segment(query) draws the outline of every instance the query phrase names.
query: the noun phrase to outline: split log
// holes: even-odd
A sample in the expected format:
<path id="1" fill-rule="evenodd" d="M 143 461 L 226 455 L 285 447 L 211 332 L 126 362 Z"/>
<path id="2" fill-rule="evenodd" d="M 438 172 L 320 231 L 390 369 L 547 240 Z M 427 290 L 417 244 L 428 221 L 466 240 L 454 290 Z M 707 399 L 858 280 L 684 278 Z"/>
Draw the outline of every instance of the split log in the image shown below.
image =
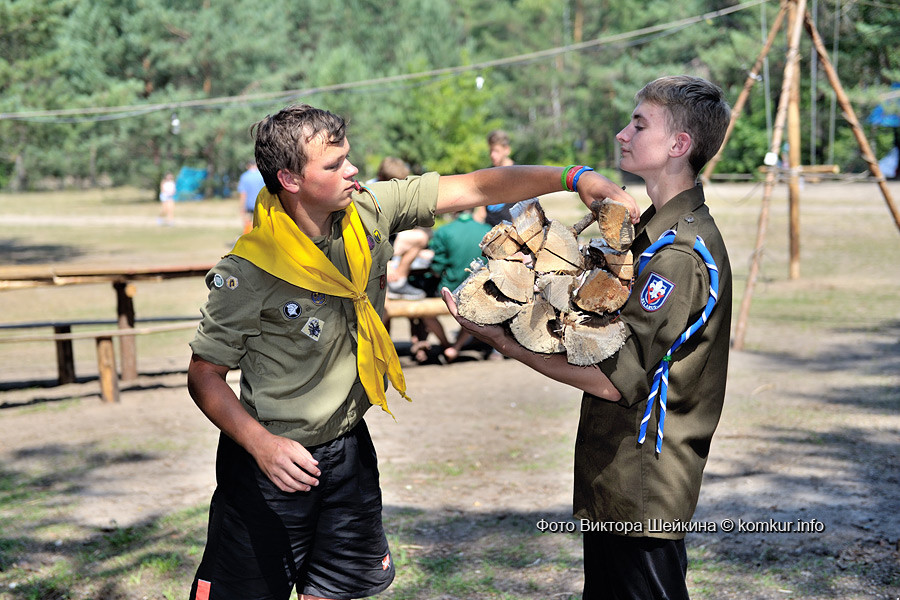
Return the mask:
<path id="1" fill-rule="evenodd" d="M 624 204 L 607 199 L 600 202 L 597 221 L 602 236 L 610 247 L 620 252 L 628 249 L 634 241 L 634 229 L 628 209 Z"/>
<path id="2" fill-rule="evenodd" d="M 571 228 L 558 221 L 552 220 L 547 228 L 543 246 L 536 254 L 535 269 L 540 272 L 549 272 L 576 273 L 584 269 L 584 258 L 579 248 L 578 242 Z"/>
<path id="3" fill-rule="evenodd" d="M 572 307 L 571 305 L 572 293 L 577 283 L 577 279 L 574 275 L 570 275 L 550 273 L 540 274 L 536 281 L 535 285 L 543 299 L 545 300 L 558 311 L 562 313 L 570 311 Z"/>
<path id="4" fill-rule="evenodd" d="M 534 294 L 534 271 L 521 262 L 509 260 L 489 260 L 488 265 L 491 280 L 503 295 L 513 300 L 523 303 L 532 301 Z"/>
<path id="5" fill-rule="evenodd" d="M 580 285 L 573 298 L 574 304 L 584 310 L 600 314 L 616 311 L 625 303 L 629 295 L 628 289 L 622 285 L 617 277 L 601 269 L 595 269 L 584 274 Z"/>
<path id="6" fill-rule="evenodd" d="M 510 323 L 510 331 L 520 345 L 531 351 L 548 354 L 559 353 L 566 351 L 562 339 L 556 331 L 557 324 L 557 316 L 552 306 L 539 297 L 533 302 L 523 307 Z"/>
<path id="7" fill-rule="evenodd" d="M 618 278 L 623 281 L 630 282 L 633 276 L 633 256 L 630 250 L 621 253 L 617 252 L 610 248 L 605 248 L 601 250 L 607 270 Z"/>
<path id="8" fill-rule="evenodd" d="M 512 224 L 520 237 L 532 252 L 536 253 L 543 245 L 546 220 L 545 214 L 537 198 L 533 198 L 515 204 L 510 210 Z"/>
<path id="9" fill-rule="evenodd" d="M 570 364 L 581 366 L 595 365 L 616 353 L 624 343 L 627 337 L 627 329 L 620 320 L 606 325 L 576 324 L 565 325 L 563 338 L 567 360 Z"/>
<path id="10" fill-rule="evenodd" d="M 491 229 L 483 238 L 480 247 L 484 255 L 490 259 L 503 259 L 518 252 L 524 243 L 519 236 L 515 228 L 509 222 L 502 222 Z"/>
<path id="11" fill-rule="evenodd" d="M 499 324 L 512 318 L 521 310 L 522 305 L 510 300 L 501 294 L 494 283 L 490 281 L 490 270 L 483 268 L 471 274 L 454 292 L 459 314 L 466 319 L 481 325 L 490 325 Z"/>

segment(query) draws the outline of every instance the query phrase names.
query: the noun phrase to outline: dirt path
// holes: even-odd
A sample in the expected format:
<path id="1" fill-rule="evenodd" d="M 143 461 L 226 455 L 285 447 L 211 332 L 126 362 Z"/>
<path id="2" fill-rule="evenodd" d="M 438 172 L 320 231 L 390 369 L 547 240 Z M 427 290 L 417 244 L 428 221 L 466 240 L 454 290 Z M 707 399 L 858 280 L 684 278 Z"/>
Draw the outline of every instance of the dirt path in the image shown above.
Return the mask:
<path id="1" fill-rule="evenodd" d="M 808 355 L 733 353 L 728 403 L 715 440 L 695 521 L 719 525 L 719 532 L 688 535 L 689 543 L 708 554 L 767 567 L 787 561 L 801 566 L 794 579 L 815 581 L 815 561 L 839 573 L 850 570 L 824 598 L 889 598 L 897 588 L 900 499 L 900 417 L 897 413 L 900 322 L 886 329 L 866 332 L 842 331 L 818 338 Z M 436 530 L 420 539 L 423 549 L 464 541 L 487 515 L 510 514 L 532 523 L 570 518 L 572 452 L 579 393 L 546 379 L 511 361 L 469 361 L 447 366 L 406 366 L 413 404 L 391 400 L 397 421 L 372 411 L 367 418 L 379 451 L 387 514 L 413 510 L 456 517 L 453 527 Z M 183 373 L 144 377 L 122 395 L 121 405 L 102 405 L 96 397 L 96 382 L 50 389 L 6 392 L 0 422 L 0 460 L 10 468 L 45 472 L 66 518 L 90 528 L 122 527 L 207 502 L 212 489 L 215 433 L 187 396 Z M 764 532 L 758 529 L 786 523 L 809 528 L 807 533 Z M 577 594 L 580 576 L 576 569 L 560 586 Z M 757 530 L 726 532 L 720 526 L 727 519 Z"/>

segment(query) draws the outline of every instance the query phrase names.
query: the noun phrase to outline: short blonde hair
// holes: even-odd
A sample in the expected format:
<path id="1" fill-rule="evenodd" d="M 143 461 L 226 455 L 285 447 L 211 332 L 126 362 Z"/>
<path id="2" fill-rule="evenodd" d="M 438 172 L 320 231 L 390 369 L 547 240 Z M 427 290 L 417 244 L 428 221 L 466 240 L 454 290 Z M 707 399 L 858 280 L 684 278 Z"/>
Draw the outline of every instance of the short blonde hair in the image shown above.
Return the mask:
<path id="1" fill-rule="evenodd" d="M 645 102 L 666 108 L 668 113 L 667 124 L 670 132 L 684 131 L 690 135 L 693 143 L 689 162 L 696 176 L 721 147 L 730 119 L 731 109 L 725 100 L 723 90 L 714 84 L 702 78 L 684 75 L 661 77 L 647 84 L 636 95 L 634 100 L 638 103 Z"/>

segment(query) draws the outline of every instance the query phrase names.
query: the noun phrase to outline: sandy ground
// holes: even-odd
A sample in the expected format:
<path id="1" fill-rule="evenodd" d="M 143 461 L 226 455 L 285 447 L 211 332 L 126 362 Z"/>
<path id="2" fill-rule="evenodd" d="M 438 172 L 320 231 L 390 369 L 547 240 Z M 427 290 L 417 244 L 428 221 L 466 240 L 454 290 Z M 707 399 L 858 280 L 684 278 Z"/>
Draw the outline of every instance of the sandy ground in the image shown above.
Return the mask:
<path id="1" fill-rule="evenodd" d="M 890 309 L 876 328 L 847 326 L 820 330 L 750 324 L 756 339 L 770 339 L 767 351 L 732 352 L 726 407 L 714 441 L 695 521 L 716 525 L 716 532 L 688 534 L 688 544 L 704 555 L 723 557 L 737 565 L 792 565 L 797 589 L 746 594 L 746 587 L 729 587 L 726 573 L 718 597 L 803 598 L 803 581 L 816 579 L 816 569 L 834 570 L 833 584 L 820 598 L 898 598 L 900 521 L 900 312 Z M 403 355 L 412 404 L 389 395 L 396 420 L 374 410 L 366 417 L 379 453 L 386 514 L 417 510 L 462 516 L 456 531 L 424 531 L 420 543 L 426 548 L 464 539 L 485 515 L 515 515 L 528 521 L 568 519 L 571 505 L 572 454 L 580 394 L 511 361 L 466 360 L 449 365 L 417 365 Z M 124 386 L 120 404 L 101 404 L 96 380 L 61 387 L 10 389 L 0 392 L 0 463 L 6 471 L 46 472 L 65 520 L 91 528 L 122 527 L 207 502 L 214 486 L 213 467 L 217 433 L 194 406 L 185 388 L 186 351 L 162 364 L 142 364 L 140 379 Z M 561 595 L 580 592 L 580 573 L 576 569 L 555 587 Z M 789 526 L 792 532 L 770 531 Z"/>

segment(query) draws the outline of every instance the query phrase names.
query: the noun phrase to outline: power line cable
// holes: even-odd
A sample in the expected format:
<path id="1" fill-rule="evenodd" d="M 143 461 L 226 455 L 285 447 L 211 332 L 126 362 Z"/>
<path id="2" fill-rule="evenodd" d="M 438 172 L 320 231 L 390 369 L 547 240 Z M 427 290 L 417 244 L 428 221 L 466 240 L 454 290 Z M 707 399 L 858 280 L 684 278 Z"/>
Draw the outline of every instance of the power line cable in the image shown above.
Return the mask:
<path id="1" fill-rule="evenodd" d="M 671 22 L 647 27 L 619 34 L 603 36 L 587 41 L 478 63 L 431 70 L 300 89 L 150 104 L 110 107 L 94 107 L 0 113 L 0 119 L 39 122 L 88 122 L 120 119 L 158 111 L 166 111 L 190 108 L 213 108 L 231 105 L 246 106 L 277 101 L 284 101 L 303 96 L 397 83 L 420 79 L 429 79 L 491 68 L 522 64 L 555 57 L 562 54 L 599 48 L 603 46 L 623 43 L 633 39 L 670 30 L 679 30 L 694 24 L 719 18 L 764 3 L 768 0 L 750 0 L 734 6 Z M 50 119 L 54 117 L 86 117 L 90 115 L 99 115 L 85 119 Z"/>

